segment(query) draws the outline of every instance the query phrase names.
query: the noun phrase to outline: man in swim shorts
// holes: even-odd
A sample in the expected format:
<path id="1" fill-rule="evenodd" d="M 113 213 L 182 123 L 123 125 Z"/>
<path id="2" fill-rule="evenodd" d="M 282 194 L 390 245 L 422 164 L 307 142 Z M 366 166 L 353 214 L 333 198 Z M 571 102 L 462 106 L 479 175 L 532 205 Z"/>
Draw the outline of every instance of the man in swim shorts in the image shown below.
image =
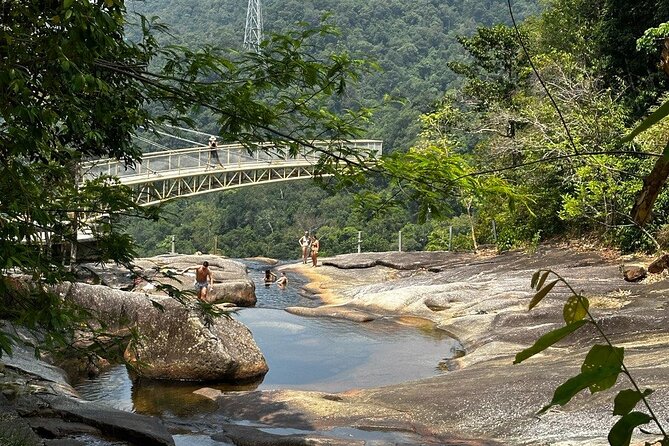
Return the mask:
<path id="1" fill-rule="evenodd" d="M 213 276 L 209 267 L 209 263 L 204 260 L 203 264 L 196 269 L 196 278 L 195 287 L 197 291 L 198 295 L 198 299 L 206 301 L 207 294 L 209 288 L 213 289 Z"/>

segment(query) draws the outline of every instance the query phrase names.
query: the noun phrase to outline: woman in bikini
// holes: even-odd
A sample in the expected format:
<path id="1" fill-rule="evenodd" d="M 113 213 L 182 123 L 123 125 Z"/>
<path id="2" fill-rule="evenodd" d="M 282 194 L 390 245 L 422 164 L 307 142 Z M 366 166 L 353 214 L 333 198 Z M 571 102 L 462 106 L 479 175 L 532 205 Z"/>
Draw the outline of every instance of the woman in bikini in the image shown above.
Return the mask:
<path id="1" fill-rule="evenodd" d="M 315 235 L 312 236 L 311 245 L 311 252 L 312 266 L 316 268 L 317 264 L 318 252 L 320 247 L 320 243 L 318 239 Z"/>

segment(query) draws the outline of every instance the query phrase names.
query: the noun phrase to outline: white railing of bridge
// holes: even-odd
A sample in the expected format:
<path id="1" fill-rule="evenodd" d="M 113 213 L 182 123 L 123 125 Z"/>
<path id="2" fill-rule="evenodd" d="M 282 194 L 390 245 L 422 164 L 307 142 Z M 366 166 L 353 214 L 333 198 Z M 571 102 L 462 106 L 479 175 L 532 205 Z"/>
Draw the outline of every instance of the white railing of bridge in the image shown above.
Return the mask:
<path id="1" fill-rule="evenodd" d="M 253 153 L 249 153 L 248 149 L 240 144 L 219 145 L 215 151 L 221 166 L 216 161 L 209 146 L 204 146 L 147 153 L 142 155 L 142 160 L 134 166 L 126 166 L 124 162 L 114 159 L 103 159 L 85 162 L 81 164 L 81 170 L 84 180 L 98 177 L 102 175 L 116 177 L 126 184 L 143 181 L 154 176 L 171 176 L 186 175 L 212 168 L 222 167 L 228 169 L 242 169 L 251 168 L 255 165 L 306 164 L 317 164 L 321 153 L 311 148 L 305 148 L 295 157 L 289 156 L 287 149 L 270 144 L 261 145 Z M 382 141 L 376 140 L 352 140 L 338 144 L 380 157 L 382 151 Z M 338 155 L 337 143 L 326 141 L 318 141 L 313 143 L 316 147 L 326 149 Z"/>

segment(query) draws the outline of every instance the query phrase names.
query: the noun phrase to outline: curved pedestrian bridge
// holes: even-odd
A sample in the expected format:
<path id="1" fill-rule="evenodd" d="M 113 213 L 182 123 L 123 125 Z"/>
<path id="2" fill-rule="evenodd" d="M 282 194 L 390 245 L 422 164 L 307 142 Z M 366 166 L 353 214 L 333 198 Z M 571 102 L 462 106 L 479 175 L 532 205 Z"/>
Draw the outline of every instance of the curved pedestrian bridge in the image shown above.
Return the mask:
<path id="1" fill-rule="evenodd" d="M 266 144 L 251 153 L 246 146 L 239 144 L 222 145 L 213 150 L 207 146 L 201 146 L 142 154 L 142 161 L 134 166 L 127 166 L 121 161 L 114 159 L 101 159 L 81 164 L 81 172 L 84 181 L 103 176 L 110 176 L 118 178 L 121 184 L 128 186 L 133 190 L 135 201 L 142 206 L 148 206 L 181 197 L 186 197 L 247 186 L 311 178 L 316 175 L 316 166 L 323 151 L 338 153 L 348 153 L 348 149 L 354 149 L 363 157 L 353 160 L 359 163 L 378 158 L 382 152 L 382 140 L 353 140 L 344 142 L 321 141 L 313 143 L 313 147 L 304 147 L 297 156 L 289 156 L 287 148 Z"/>

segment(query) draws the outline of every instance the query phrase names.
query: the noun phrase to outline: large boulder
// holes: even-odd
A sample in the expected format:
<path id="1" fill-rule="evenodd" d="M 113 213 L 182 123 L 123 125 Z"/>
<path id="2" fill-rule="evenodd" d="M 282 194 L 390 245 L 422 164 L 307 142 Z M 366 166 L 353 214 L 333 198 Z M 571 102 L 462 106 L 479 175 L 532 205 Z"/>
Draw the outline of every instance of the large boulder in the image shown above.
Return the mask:
<path id="1" fill-rule="evenodd" d="M 244 325 L 229 317 L 210 318 L 202 314 L 197 305 L 182 304 L 171 298 L 163 296 L 148 296 L 142 293 L 129 292 L 112 289 L 105 286 L 77 283 L 61 285 L 58 290 L 63 297 L 90 311 L 92 315 L 113 329 L 134 328 L 139 336 L 126 349 L 126 358 L 137 367 L 137 373 L 142 376 L 158 379 L 204 381 L 236 381 L 260 378 L 267 372 L 268 366 L 249 330 Z"/>
<path id="2" fill-rule="evenodd" d="M 257 379 L 267 374 L 268 367 L 248 328 L 236 320 L 226 317 L 222 317 L 206 323 L 205 318 L 179 304 L 168 304 L 163 311 L 155 309 L 138 314 L 136 321 L 138 327 L 142 327 L 140 339 L 131 341 L 126 350 L 125 357 L 128 362 L 140 368 L 140 374 L 145 377 L 160 379 L 208 381 L 233 381 Z"/>
<path id="3" fill-rule="evenodd" d="M 203 255 L 167 255 L 148 258 L 138 259 L 134 262 L 136 275 L 123 267 L 113 264 L 84 264 L 80 269 L 80 277 L 89 283 L 106 285 L 112 288 L 154 295 L 166 295 L 165 286 L 173 287 L 181 291 L 192 291 L 194 296 L 195 269 L 205 261 L 209 262 L 209 267 L 212 272 L 215 285 L 209 292 L 207 298 L 207 303 L 219 303 L 226 302 L 245 307 L 254 306 L 256 302 L 255 286 L 252 280 L 248 278 L 246 266 L 240 262 L 219 256 Z"/>

